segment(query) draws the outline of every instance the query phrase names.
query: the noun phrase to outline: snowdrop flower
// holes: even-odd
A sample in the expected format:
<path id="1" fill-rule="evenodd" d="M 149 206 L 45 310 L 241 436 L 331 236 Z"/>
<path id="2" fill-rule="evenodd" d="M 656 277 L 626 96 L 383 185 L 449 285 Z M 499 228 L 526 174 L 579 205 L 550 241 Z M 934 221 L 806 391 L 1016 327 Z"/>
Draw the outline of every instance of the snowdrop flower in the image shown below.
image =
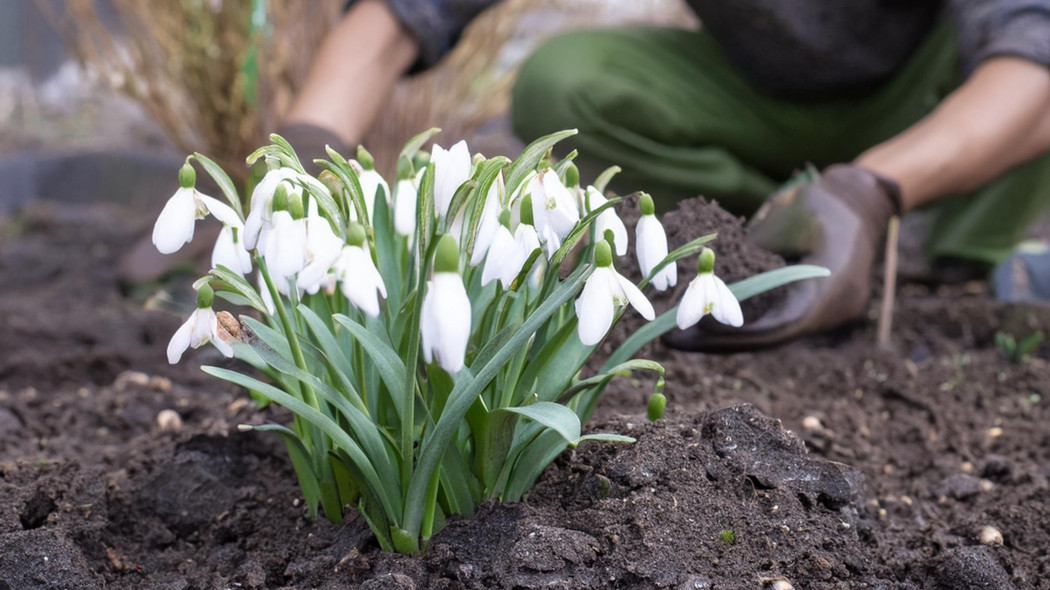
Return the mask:
<path id="1" fill-rule="evenodd" d="M 481 213 L 481 219 L 479 223 L 470 261 L 471 266 L 476 267 L 484 260 L 485 256 L 493 242 L 500 224 L 500 195 L 504 190 L 504 179 L 501 171 L 491 186 L 486 196 L 486 200 Z"/>
<path id="2" fill-rule="evenodd" d="M 399 179 L 395 187 L 394 205 L 394 223 L 396 232 L 404 236 L 414 236 L 416 220 L 416 210 L 418 195 L 417 185 L 414 178 Z"/>
<path id="3" fill-rule="evenodd" d="M 290 191 L 303 191 L 300 187 L 289 182 L 298 176 L 294 170 L 287 168 L 276 168 L 268 171 L 255 187 L 250 200 L 250 209 L 244 223 L 245 227 L 244 243 L 248 250 L 255 249 L 259 244 L 263 230 L 271 221 L 272 202 L 279 186 L 291 186 Z"/>
<path id="4" fill-rule="evenodd" d="M 262 245 L 262 251 L 270 276 L 274 278 L 280 293 L 288 294 L 288 280 L 304 269 L 309 260 L 308 253 L 307 222 L 302 217 L 302 203 L 298 192 L 286 197 L 284 184 L 278 186 L 274 199 L 274 211 L 271 218 L 271 229 L 266 233 L 265 241 Z M 293 217 L 293 212 L 300 218 Z M 291 211 L 285 210 L 286 205 Z"/>
<path id="5" fill-rule="evenodd" d="M 348 231 L 347 245 L 343 247 L 334 265 L 335 276 L 340 283 L 342 293 L 354 306 L 370 317 L 377 317 L 380 311 L 379 296 L 386 298 L 387 293 L 383 279 L 366 247 L 364 226 L 354 223 Z"/>
<path id="6" fill-rule="evenodd" d="M 531 195 L 532 210 L 535 226 L 546 251 L 548 259 L 553 257 L 564 239 L 571 231 L 580 218 L 577 203 L 570 190 L 563 185 L 555 172 L 548 168 L 531 179 L 526 190 L 526 196 Z"/>
<path id="7" fill-rule="evenodd" d="M 334 232 L 328 220 L 316 212 L 306 218 L 306 252 L 307 264 L 299 273 L 297 279 L 298 288 L 312 294 L 317 292 L 324 282 L 327 274 L 339 256 L 344 245 L 344 240 Z"/>
<path id="8" fill-rule="evenodd" d="M 192 240 L 196 221 L 212 213 L 224 223 L 241 222 L 233 209 L 218 200 L 203 194 L 195 189 L 196 174 L 191 164 L 185 163 L 179 171 L 180 187 L 165 205 L 154 226 L 152 237 L 152 242 L 162 254 L 168 254 L 176 252 L 185 244 Z"/>
<path id="9" fill-rule="evenodd" d="M 641 272 L 646 278 L 652 271 L 668 254 L 668 247 L 666 233 L 662 225 L 655 215 L 655 208 L 652 198 L 648 194 L 642 193 L 640 204 L 642 215 L 636 227 L 636 252 Z M 677 268 L 676 263 L 672 262 L 663 267 L 652 279 L 651 284 L 659 291 L 664 291 L 677 284 Z"/>
<path id="10" fill-rule="evenodd" d="M 652 321 L 656 315 L 652 306 L 636 285 L 616 272 L 612 265 L 612 252 L 607 240 L 598 240 L 595 245 L 595 263 L 597 267 L 588 279 L 575 303 L 575 308 L 578 321 L 578 334 L 581 342 L 585 345 L 594 345 L 601 341 L 611 327 L 617 308 L 629 303 L 646 319 Z"/>
<path id="11" fill-rule="evenodd" d="M 382 188 L 384 197 L 389 204 L 390 196 L 390 188 L 386 181 L 379 172 L 375 170 L 374 161 L 369 153 L 362 147 L 358 147 L 358 156 L 361 161 L 350 160 L 349 164 L 357 173 L 359 181 L 363 194 L 369 222 L 374 219 L 375 203 L 380 188 Z"/>
<path id="12" fill-rule="evenodd" d="M 735 327 L 741 327 L 744 321 L 739 302 L 722 280 L 713 274 L 715 256 L 712 250 L 705 247 L 700 256 L 697 277 L 692 280 L 684 293 L 676 314 L 676 321 L 679 328 L 684 330 L 698 323 L 703 316 L 710 313 L 718 322 Z"/>
<path id="13" fill-rule="evenodd" d="M 175 333 L 169 343 L 167 350 L 168 359 L 170 364 L 177 364 L 188 347 L 196 349 L 209 341 L 227 358 L 233 357 L 233 350 L 229 343 L 225 341 L 219 331 L 218 319 L 211 307 L 214 297 L 214 293 L 211 287 L 205 284 L 198 290 L 198 301 L 197 308 Z"/>
<path id="14" fill-rule="evenodd" d="M 510 211 L 504 210 L 501 214 L 500 224 L 497 228 L 490 247 L 483 271 L 481 283 L 483 286 L 498 278 L 504 289 L 508 289 L 533 251 L 541 247 L 534 226 L 521 222 L 512 234 L 508 228 L 510 215 Z"/>
<path id="15" fill-rule="evenodd" d="M 250 253 L 245 249 L 243 239 L 244 231 L 242 223 L 236 225 L 224 225 L 217 239 L 212 252 L 211 263 L 213 268 L 224 266 L 244 277 L 252 271 L 252 262 Z"/>
<path id="16" fill-rule="evenodd" d="M 471 305 L 458 269 L 459 257 L 458 247 L 453 236 L 446 234 L 440 240 L 435 258 L 433 278 L 428 282 L 427 290 L 422 307 L 421 332 L 424 359 L 428 363 L 436 361 L 448 374 L 454 374 L 464 367 L 465 355 L 471 329 Z"/>
<path id="17" fill-rule="evenodd" d="M 436 144 L 432 147 L 431 161 L 434 165 L 434 190 L 435 208 L 439 216 L 447 215 L 453 196 L 459 187 L 470 179 L 472 163 L 466 142 L 462 140 L 447 150 Z"/>
<path id="18" fill-rule="evenodd" d="M 611 231 L 617 256 L 623 256 L 627 253 L 628 245 L 628 233 L 626 227 L 611 206 L 598 215 L 594 222 L 597 237 L 604 237 L 607 231 Z M 585 193 L 586 206 L 588 213 L 606 204 L 608 200 L 594 186 L 588 186 Z"/>

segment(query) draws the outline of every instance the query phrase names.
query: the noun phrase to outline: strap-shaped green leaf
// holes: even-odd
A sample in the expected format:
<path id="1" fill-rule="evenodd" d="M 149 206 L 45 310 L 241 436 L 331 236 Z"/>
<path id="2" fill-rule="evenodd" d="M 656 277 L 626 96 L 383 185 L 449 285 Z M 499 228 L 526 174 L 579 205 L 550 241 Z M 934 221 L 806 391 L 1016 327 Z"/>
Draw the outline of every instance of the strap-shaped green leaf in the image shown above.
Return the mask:
<path id="1" fill-rule="evenodd" d="M 546 153 L 557 143 L 562 140 L 578 133 L 577 129 L 570 129 L 553 133 L 538 139 L 529 144 L 507 169 L 506 182 L 507 194 L 513 194 L 532 170 L 534 170 Z"/>
<path id="2" fill-rule="evenodd" d="M 302 401 L 268 384 L 231 370 L 210 366 L 203 366 L 201 370 L 208 374 L 254 391 L 291 411 L 299 417 L 314 425 L 331 438 L 334 444 L 345 452 L 354 466 L 363 476 L 363 482 L 382 503 L 384 511 L 393 522 L 400 522 L 401 512 L 397 501 L 400 497 L 396 490 L 385 490 L 381 479 L 368 458 L 359 445 L 334 421 Z"/>
<path id="3" fill-rule="evenodd" d="M 526 406 L 499 408 L 495 412 L 511 412 L 525 417 L 541 424 L 557 432 L 570 444 L 576 444 L 581 434 L 581 426 L 579 418 L 574 411 L 563 405 L 552 402 L 539 401 Z"/>
<path id="4" fill-rule="evenodd" d="M 223 169 L 219 165 L 209 158 L 196 151 L 192 157 L 197 161 L 212 178 L 218 186 L 226 199 L 242 220 L 244 219 L 243 206 L 234 183 Z"/>
<path id="5" fill-rule="evenodd" d="M 427 141 L 442 130 L 440 128 L 434 127 L 416 135 L 408 141 L 402 149 L 399 155 L 399 159 L 404 158 L 411 160 Z"/>
<path id="6" fill-rule="evenodd" d="M 407 390 L 405 365 L 400 357 L 389 344 L 360 324 L 347 316 L 342 314 L 337 314 L 332 318 L 349 331 L 372 361 L 386 385 L 399 417 L 403 414 L 405 403 L 401 393 Z"/>
<path id="7" fill-rule="evenodd" d="M 210 270 L 209 274 L 221 280 L 235 292 L 247 300 L 248 304 L 255 309 L 266 314 L 267 309 L 263 300 L 255 288 L 246 281 L 240 274 L 235 272 L 223 265 L 220 265 Z"/>
<path id="8" fill-rule="evenodd" d="M 601 193 L 604 194 L 608 184 L 615 175 L 622 171 L 621 167 L 613 165 L 609 167 L 600 174 L 591 185 Z"/>

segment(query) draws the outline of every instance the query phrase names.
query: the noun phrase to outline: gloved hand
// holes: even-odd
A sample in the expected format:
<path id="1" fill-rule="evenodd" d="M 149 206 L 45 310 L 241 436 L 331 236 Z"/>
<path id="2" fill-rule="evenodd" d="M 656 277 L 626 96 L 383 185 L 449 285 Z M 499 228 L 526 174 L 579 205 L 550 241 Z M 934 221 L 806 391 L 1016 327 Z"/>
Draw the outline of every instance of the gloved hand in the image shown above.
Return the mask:
<path id="1" fill-rule="evenodd" d="M 735 329 L 706 320 L 685 331 L 674 330 L 664 337 L 665 343 L 677 349 L 708 352 L 731 352 L 771 347 L 801 336 L 833 328 L 862 314 L 869 299 L 871 270 L 891 218 L 901 212 L 900 192 L 895 182 L 853 165 L 837 165 L 829 168 L 817 179 L 785 190 L 770 198 L 748 225 L 748 238 L 757 245 L 787 257 L 799 257 L 800 263 L 824 266 L 832 272 L 829 277 L 802 281 L 788 286 L 786 296 L 777 307 Z"/>

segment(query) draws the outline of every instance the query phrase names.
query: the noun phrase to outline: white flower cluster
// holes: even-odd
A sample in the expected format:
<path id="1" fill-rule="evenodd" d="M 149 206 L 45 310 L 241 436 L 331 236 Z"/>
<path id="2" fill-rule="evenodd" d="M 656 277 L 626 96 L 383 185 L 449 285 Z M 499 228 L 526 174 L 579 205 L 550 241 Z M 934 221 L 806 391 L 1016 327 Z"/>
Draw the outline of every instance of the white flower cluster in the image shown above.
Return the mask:
<path id="1" fill-rule="evenodd" d="M 248 215 L 243 219 L 230 207 L 196 190 L 193 168 L 187 163 L 180 172 L 180 188 L 168 202 L 156 223 L 152 240 L 161 252 L 172 253 L 193 238 L 194 221 L 212 213 L 223 225 L 211 261 L 245 277 L 253 270 L 253 253 L 281 295 L 297 299 L 305 294 L 335 294 L 337 289 L 361 312 L 374 318 L 383 311 L 379 299 L 387 297 L 384 269 L 378 268 L 364 226 L 371 227 L 377 199 L 382 195 L 392 213 L 394 230 L 411 244 L 416 232 L 418 194 L 424 171 L 396 181 L 394 194 L 370 162 L 350 161 L 364 194 L 367 219 L 360 219 L 352 207 L 346 227 L 338 227 L 318 209 L 317 193 L 332 198 L 328 187 L 316 178 L 288 167 L 272 166 L 252 192 Z M 568 186 L 550 165 L 542 165 L 508 195 L 502 170 L 491 185 L 474 226 L 473 248 L 464 264 L 481 268 L 482 286 L 498 280 L 505 290 L 511 287 L 537 249 L 543 253 L 531 276 L 536 278 L 585 216 L 608 202 L 596 187 Z M 423 303 L 420 325 L 423 356 L 453 374 L 462 368 L 471 331 L 471 306 L 460 267 L 460 249 L 470 241 L 463 207 L 446 224 L 449 233 L 442 237 Z M 611 255 L 624 256 L 628 250 L 628 231 L 611 206 L 594 218 L 596 267 L 575 302 L 579 339 L 586 345 L 596 345 L 608 333 L 617 311 L 629 303 L 646 319 L 654 319 L 654 308 L 636 285 L 614 271 Z M 677 323 L 684 330 L 709 312 L 719 321 L 739 327 L 743 321 L 738 302 L 713 272 L 713 253 L 706 268 L 702 259 L 700 275 L 691 283 L 678 310 Z M 439 219 L 447 217 L 457 191 L 473 177 L 475 165 L 464 141 L 446 150 L 437 144 L 432 148 L 434 210 Z M 648 277 L 668 256 L 666 234 L 646 194 L 635 236 L 637 257 L 643 274 Z M 214 315 L 209 306 L 200 308 L 172 340 L 168 357 L 175 363 L 188 346 L 196 347 L 210 340 L 229 357 L 230 346 L 214 335 Z M 673 260 L 651 276 L 651 285 L 660 292 L 675 286 L 678 278 Z M 275 305 L 260 275 L 258 292 L 272 316 Z"/>

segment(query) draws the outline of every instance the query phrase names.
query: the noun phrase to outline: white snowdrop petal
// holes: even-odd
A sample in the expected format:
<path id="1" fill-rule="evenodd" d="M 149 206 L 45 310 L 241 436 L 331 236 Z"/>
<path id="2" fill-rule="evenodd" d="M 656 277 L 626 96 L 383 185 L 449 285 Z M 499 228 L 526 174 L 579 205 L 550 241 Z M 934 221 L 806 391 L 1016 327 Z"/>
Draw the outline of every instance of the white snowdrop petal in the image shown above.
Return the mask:
<path id="1" fill-rule="evenodd" d="M 684 330 L 699 322 L 703 315 L 703 304 L 700 299 L 699 287 L 695 278 L 688 286 L 678 306 L 676 314 L 676 323 L 679 328 Z"/>
<path id="2" fill-rule="evenodd" d="M 615 278 L 631 306 L 635 308 L 645 319 L 652 321 L 655 317 L 655 312 L 651 303 L 634 283 L 624 277 L 613 271 Z"/>
<path id="3" fill-rule="evenodd" d="M 725 283 L 719 277 L 714 277 L 716 294 L 715 304 L 712 309 L 712 314 L 715 319 L 721 323 L 735 327 L 741 327 L 744 322 L 741 306 L 736 298 Z"/>
<path id="4" fill-rule="evenodd" d="M 176 364 L 180 361 L 183 354 L 189 347 L 191 336 L 193 332 L 196 319 L 196 314 L 194 313 L 179 327 L 170 340 L 167 349 L 167 356 L 170 364 Z"/>
<path id="5" fill-rule="evenodd" d="M 505 276 L 505 268 L 513 265 L 516 246 L 514 237 L 506 227 L 498 226 L 493 237 L 483 269 L 481 283 L 483 287 L 495 279 Z M 504 288 L 508 287 L 504 283 Z"/>
<path id="6" fill-rule="evenodd" d="M 196 206 L 194 198 L 194 188 L 180 188 L 166 203 L 154 226 L 152 237 L 153 243 L 161 253 L 168 254 L 176 252 L 186 243 L 190 242 L 193 237 L 196 218 Z"/>
<path id="7" fill-rule="evenodd" d="M 395 231 L 404 236 L 412 236 L 415 231 L 418 192 L 412 179 L 401 179 L 396 186 L 396 193 L 394 201 L 394 211 Z"/>
<path id="8" fill-rule="evenodd" d="M 578 321 L 578 335 L 581 343 L 588 346 L 597 344 L 605 336 L 612 324 L 615 311 L 614 307 L 612 287 L 614 279 L 608 276 L 609 268 L 601 267 L 596 269 L 588 279 L 575 303 L 575 308 Z"/>
<path id="9" fill-rule="evenodd" d="M 196 317 L 190 340 L 190 347 L 197 348 L 208 342 L 211 339 L 211 335 L 217 331 L 217 317 L 213 310 L 208 307 L 203 309 L 198 309 L 193 313 Z"/>
<path id="10" fill-rule="evenodd" d="M 243 222 L 233 208 L 215 198 L 197 192 L 196 197 L 204 206 L 208 211 L 212 215 L 223 224 L 229 226 L 238 227 L 242 226 Z"/>
<path id="11" fill-rule="evenodd" d="M 500 226 L 499 217 L 498 187 L 494 181 L 487 195 L 486 201 L 481 214 L 481 220 L 478 227 L 470 262 L 471 266 L 477 267 L 483 260 L 491 245 Z"/>
<path id="12" fill-rule="evenodd" d="M 624 256 L 628 249 L 628 233 L 624 224 L 614 210 L 610 208 L 602 212 L 595 221 L 596 234 L 603 239 L 607 229 L 612 231 L 615 250 L 617 256 Z M 588 211 L 593 211 L 606 204 L 608 200 L 595 187 L 588 187 L 586 191 L 587 207 Z"/>

